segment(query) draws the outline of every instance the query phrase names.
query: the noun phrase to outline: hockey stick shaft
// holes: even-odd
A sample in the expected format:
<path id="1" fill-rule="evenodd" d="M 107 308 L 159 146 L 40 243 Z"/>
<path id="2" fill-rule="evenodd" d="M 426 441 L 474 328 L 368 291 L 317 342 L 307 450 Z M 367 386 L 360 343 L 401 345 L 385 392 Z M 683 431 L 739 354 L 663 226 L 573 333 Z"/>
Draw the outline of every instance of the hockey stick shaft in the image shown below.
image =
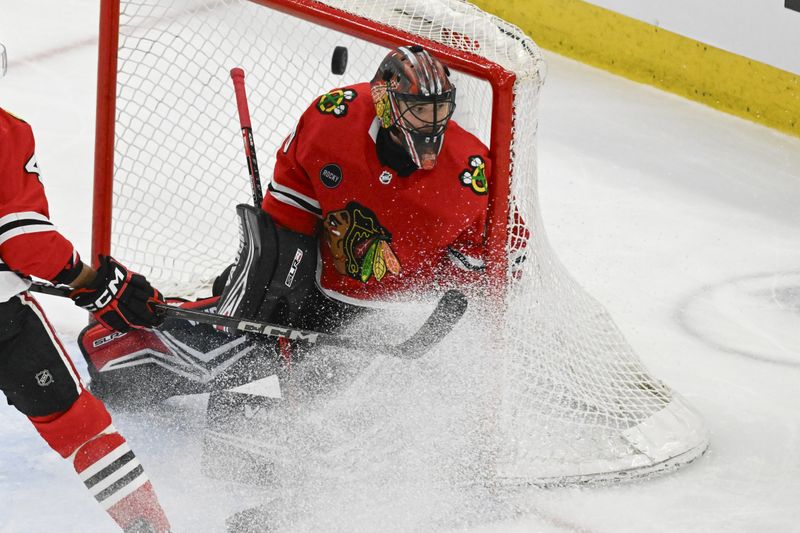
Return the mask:
<path id="1" fill-rule="evenodd" d="M 412 337 L 397 345 L 384 345 L 372 342 L 366 343 L 344 336 L 292 328 L 260 321 L 246 320 L 216 314 L 182 308 L 167 304 L 155 304 L 156 312 L 165 317 L 187 320 L 211 325 L 228 327 L 246 333 L 252 333 L 274 338 L 303 341 L 312 344 L 330 346 L 354 350 L 380 352 L 393 356 L 408 359 L 414 359 L 423 355 L 449 333 L 465 313 L 467 306 L 467 299 L 460 291 L 450 290 L 443 295 L 433 312 L 419 330 Z M 69 297 L 70 289 L 38 282 L 34 282 L 30 288 L 31 291 L 62 297 Z"/>
<path id="2" fill-rule="evenodd" d="M 251 183 L 254 205 L 260 207 L 263 199 L 263 195 L 258 165 L 250 115 L 245 86 L 245 74 L 243 68 L 237 67 L 230 70 L 230 75 L 233 83 L 244 146 Z"/>

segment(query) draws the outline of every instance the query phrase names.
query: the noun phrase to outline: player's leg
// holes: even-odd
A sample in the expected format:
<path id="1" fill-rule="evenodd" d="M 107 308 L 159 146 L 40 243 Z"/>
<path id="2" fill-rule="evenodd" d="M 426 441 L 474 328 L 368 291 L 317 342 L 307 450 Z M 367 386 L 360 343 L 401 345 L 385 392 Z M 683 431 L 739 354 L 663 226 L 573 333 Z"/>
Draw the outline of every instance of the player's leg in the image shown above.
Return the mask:
<path id="1" fill-rule="evenodd" d="M 39 433 L 52 448 L 71 463 L 89 491 L 124 531 L 162 533 L 169 531 L 169 524 L 143 468 L 123 438 L 114 427 L 110 416 L 102 403 L 85 390 L 77 372 L 39 305 L 29 294 L 23 293 L 0 305 L 0 387 L 12 405 L 29 418 Z"/>

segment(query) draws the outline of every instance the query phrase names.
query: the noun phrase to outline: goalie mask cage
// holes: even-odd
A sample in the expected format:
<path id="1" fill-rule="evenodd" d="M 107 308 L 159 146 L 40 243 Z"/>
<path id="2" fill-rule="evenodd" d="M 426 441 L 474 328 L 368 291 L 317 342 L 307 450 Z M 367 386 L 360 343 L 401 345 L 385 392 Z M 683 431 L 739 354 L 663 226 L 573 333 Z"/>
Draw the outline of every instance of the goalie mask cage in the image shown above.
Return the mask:
<path id="1" fill-rule="evenodd" d="M 498 481 L 511 483 L 560 484 L 629 479 L 675 468 L 700 456 L 708 446 L 704 423 L 678 395 L 648 373 L 605 310 L 568 275 L 548 245 L 538 208 L 536 158 L 537 101 L 544 74 L 543 60 L 535 43 L 516 27 L 461 0 L 104 0 L 101 6 L 93 254 L 109 252 L 144 274 L 165 294 L 190 294 L 210 282 L 235 256 L 239 235 L 233 206 L 250 198 L 229 71 L 234 65 L 245 68 L 256 141 L 265 181 L 270 176 L 276 151 L 310 101 L 330 89 L 370 79 L 388 48 L 413 42 L 426 46 L 452 69 L 459 97 L 455 119 L 488 145 L 493 162 L 487 235 L 487 271 L 507 281 L 505 337 L 516 342 L 506 347 L 493 470 Z M 512 204 L 530 229 L 520 281 L 512 281 L 513 239 L 521 237 Z M 331 74 L 330 59 L 334 46 L 347 46 L 350 60 L 343 76 Z"/>

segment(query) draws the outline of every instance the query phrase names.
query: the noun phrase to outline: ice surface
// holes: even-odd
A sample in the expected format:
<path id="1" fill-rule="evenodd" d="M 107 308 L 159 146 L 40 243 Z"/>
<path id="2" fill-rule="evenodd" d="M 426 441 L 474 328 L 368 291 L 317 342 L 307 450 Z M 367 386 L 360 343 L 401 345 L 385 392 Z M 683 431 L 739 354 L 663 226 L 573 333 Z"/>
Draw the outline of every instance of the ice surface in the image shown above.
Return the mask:
<path id="1" fill-rule="evenodd" d="M 680 392 L 701 412 L 711 431 L 711 449 L 704 458 L 673 475 L 631 485 L 586 489 L 529 490 L 514 494 L 439 490 L 428 485 L 343 484 L 337 493 L 322 494 L 314 506 L 295 513 L 297 520 L 280 531 L 327 531 L 616 532 L 800 531 L 800 307 L 797 284 L 800 274 L 800 141 L 642 85 L 638 85 L 548 53 L 549 75 L 540 104 L 540 190 L 543 215 L 550 240 L 572 275 L 606 306 L 652 373 Z M 0 39 L 8 48 L 10 65 L 7 77 L 0 81 L 0 105 L 32 123 L 37 140 L 37 153 L 57 226 L 87 255 L 89 250 L 96 49 L 97 3 L 89 0 L 54 2 L 30 1 L 0 3 Z M 310 502 L 305 498 L 205 479 L 198 470 L 204 401 L 203 397 L 172 400 L 168 409 L 153 414 L 115 413 L 115 421 L 142 460 L 178 532 L 223 532 L 225 517 L 245 507 L 271 501 L 284 517 L 293 501 Z M 28 422 L 12 408 L 0 406 L 0 532 L 62 531 L 66 533 L 116 531 L 113 524 L 90 498 L 69 466 L 45 446 Z M 51 318 L 83 372 L 74 340 L 86 317 L 68 302 L 41 297 Z"/>

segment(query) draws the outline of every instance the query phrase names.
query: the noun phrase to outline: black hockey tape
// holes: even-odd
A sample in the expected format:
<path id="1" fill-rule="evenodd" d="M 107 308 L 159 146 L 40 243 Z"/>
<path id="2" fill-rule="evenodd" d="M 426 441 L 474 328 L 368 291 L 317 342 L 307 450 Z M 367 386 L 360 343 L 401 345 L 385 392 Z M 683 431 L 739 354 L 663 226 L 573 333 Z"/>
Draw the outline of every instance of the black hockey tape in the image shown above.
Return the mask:
<path id="1" fill-rule="evenodd" d="M 344 74 L 347 66 L 348 56 L 348 49 L 343 46 L 336 46 L 333 51 L 331 63 L 331 69 L 333 74 L 340 75 Z"/>

